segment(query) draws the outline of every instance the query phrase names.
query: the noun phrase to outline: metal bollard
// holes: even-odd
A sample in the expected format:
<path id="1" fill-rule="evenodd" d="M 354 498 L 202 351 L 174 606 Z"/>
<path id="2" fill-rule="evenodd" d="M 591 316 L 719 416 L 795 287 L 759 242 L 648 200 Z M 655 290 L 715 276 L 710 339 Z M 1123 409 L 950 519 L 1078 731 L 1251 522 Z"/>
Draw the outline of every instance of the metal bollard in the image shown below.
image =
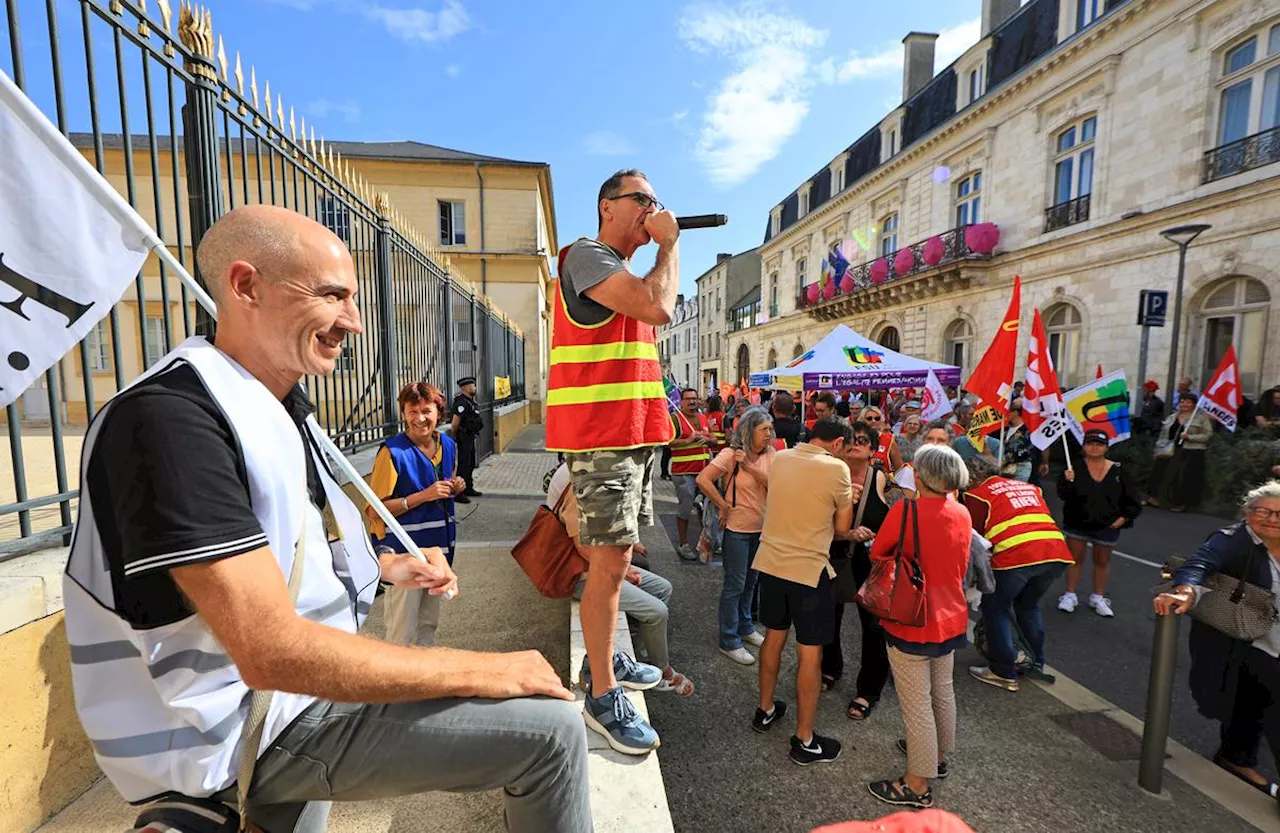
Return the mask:
<path id="1" fill-rule="evenodd" d="M 1139 785 L 1146 791 L 1156 794 L 1161 793 L 1166 742 L 1170 725 L 1179 623 L 1177 614 L 1167 614 L 1156 618 L 1149 678 L 1138 780 Z"/>

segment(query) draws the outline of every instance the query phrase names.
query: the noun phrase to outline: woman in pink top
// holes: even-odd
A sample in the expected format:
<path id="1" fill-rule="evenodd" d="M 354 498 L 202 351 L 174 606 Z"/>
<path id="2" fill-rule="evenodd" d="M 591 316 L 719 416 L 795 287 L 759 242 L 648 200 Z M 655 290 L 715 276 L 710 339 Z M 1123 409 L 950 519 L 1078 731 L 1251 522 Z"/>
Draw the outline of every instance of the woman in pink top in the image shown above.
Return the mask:
<path id="1" fill-rule="evenodd" d="M 719 609 L 719 648 L 726 656 L 743 665 L 755 664 L 755 657 L 743 646 L 745 642 L 759 647 L 764 638 L 755 630 L 751 615 L 751 601 L 758 574 L 750 568 L 760 542 L 769 473 L 775 453 L 772 421 L 763 407 L 751 406 L 736 421 L 728 447 L 719 453 L 698 476 L 696 482 L 704 494 L 719 510 L 724 536 L 722 551 L 724 577 Z"/>

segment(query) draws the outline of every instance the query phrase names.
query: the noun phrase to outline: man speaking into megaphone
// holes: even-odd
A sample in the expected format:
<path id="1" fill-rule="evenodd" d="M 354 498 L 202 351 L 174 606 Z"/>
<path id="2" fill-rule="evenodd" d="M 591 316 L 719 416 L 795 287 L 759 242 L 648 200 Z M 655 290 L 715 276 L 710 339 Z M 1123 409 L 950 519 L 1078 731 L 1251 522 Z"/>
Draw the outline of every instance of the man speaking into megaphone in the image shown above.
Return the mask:
<path id="1" fill-rule="evenodd" d="M 598 230 L 594 238 L 581 238 L 561 251 L 553 307 L 553 324 L 547 392 L 546 448 L 566 455 L 579 513 L 580 543 L 589 563 L 580 611 L 588 658 L 580 678 L 586 689 L 584 721 L 618 752 L 640 756 L 660 746 L 658 735 L 626 698 L 623 688 L 648 689 L 662 684 L 662 671 L 612 651 L 621 586 L 642 523 L 653 525 L 651 466 L 656 449 L 669 443 L 674 435 L 656 347 L 655 328 L 670 321 L 676 303 L 679 278 L 678 247 L 679 219 L 662 205 L 647 177 L 637 169 L 618 171 L 602 184 L 597 198 Z M 629 266 L 632 254 L 652 241 L 658 248 L 654 265 L 645 275 L 635 275 Z"/>

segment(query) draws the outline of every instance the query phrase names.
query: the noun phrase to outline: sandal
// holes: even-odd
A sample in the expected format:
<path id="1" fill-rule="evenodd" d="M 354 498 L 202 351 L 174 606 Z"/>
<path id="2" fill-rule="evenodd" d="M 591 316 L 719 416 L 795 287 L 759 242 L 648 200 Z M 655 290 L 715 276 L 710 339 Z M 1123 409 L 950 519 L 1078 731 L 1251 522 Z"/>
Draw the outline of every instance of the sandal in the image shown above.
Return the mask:
<path id="1" fill-rule="evenodd" d="M 825 693 L 831 690 L 838 681 L 838 678 L 823 674 L 821 678 L 821 692 Z"/>
<path id="2" fill-rule="evenodd" d="M 875 708 L 875 702 L 862 703 L 856 698 L 850 701 L 846 709 L 846 716 L 850 719 L 856 721 L 862 721 L 867 719 Z"/>
<path id="3" fill-rule="evenodd" d="M 1242 771 L 1243 767 L 1232 763 L 1217 755 L 1211 760 L 1214 764 L 1241 780 L 1250 786 L 1274 798 L 1280 793 L 1280 786 L 1273 782 L 1256 782 L 1246 772 Z"/>
<path id="4" fill-rule="evenodd" d="M 665 677 L 652 689 L 657 692 L 670 692 L 678 696 L 690 696 L 694 691 L 694 685 L 688 678 L 673 669 L 672 677 L 668 678 Z"/>
<path id="5" fill-rule="evenodd" d="M 927 809 L 934 805 L 931 787 L 923 794 L 918 794 L 907 785 L 903 778 L 893 780 L 888 780 L 870 783 L 868 788 L 871 795 L 884 802 L 894 806 Z"/>

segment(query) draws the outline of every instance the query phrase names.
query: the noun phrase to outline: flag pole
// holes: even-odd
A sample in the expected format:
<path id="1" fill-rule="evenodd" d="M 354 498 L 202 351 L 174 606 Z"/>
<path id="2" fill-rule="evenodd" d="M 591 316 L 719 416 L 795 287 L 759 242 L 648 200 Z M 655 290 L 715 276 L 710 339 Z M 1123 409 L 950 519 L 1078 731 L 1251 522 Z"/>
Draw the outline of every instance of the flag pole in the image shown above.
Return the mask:
<path id="1" fill-rule="evenodd" d="M 355 469 L 346 457 L 326 434 L 321 432 L 317 440 L 318 444 L 336 466 L 374 510 L 392 534 L 405 546 L 408 553 L 421 557 L 418 546 Z M 165 265 L 172 269 L 202 307 L 216 320 L 217 316 L 215 302 L 170 251 L 164 243 L 157 238 L 149 241 L 152 250 Z"/>
<path id="2" fill-rule="evenodd" d="M 1064 430 L 1061 436 L 1062 442 L 1064 449 L 1064 456 L 1066 461 L 1067 469 L 1073 472 L 1073 468 L 1069 446 L 1067 439 L 1067 430 Z"/>
<path id="3" fill-rule="evenodd" d="M 1000 436 L 998 460 L 998 464 L 1001 469 L 1003 469 L 1003 463 L 1006 438 L 1006 427 L 1007 415 L 1002 415 L 1000 432 Z"/>

